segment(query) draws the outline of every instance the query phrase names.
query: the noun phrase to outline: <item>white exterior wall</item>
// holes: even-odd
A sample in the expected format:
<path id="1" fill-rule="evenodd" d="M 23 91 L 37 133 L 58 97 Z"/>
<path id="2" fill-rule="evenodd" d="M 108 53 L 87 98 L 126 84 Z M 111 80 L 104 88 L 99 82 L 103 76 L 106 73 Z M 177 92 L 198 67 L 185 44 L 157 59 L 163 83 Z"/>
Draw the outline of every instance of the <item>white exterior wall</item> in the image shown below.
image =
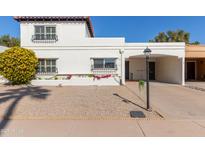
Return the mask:
<path id="1" fill-rule="evenodd" d="M 1 46 L 0 47 L 0 53 L 4 52 L 4 51 L 9 48 L 2 46 Z"/>
<path id="2" fill-rule="evenodd" d="M 3 83 L 7 83 L 8 82 L 4 77 L 0 75 L 0 84 Z M 1 46 L 0 47 L 0 53 L 4 52 L 4 51 L 9 48 L 2 46 Z"/>
<path id="3" fill-rule="evenodd" d="M 92 78 L 83 78 L 73 77 L 69 80 L 32 80 L 31 84 L 33 85 L 40 86 L 59 86 L 57 85 L 67 86 L 71 85 L 72 86 L 89 86 L 87 85 L 92 86 L 118 86 L 120 85 L 120 81 L 119 77 L 114 77 L 106 79 L 101 79 L 99 80 L 95 79 L 95 80 Z"/>
<path id="4" fill-rule="evenodd" d="M 36 54 L 37 58 L 56 58 L 58 74 L 74 74 L 70 80 L 36 80 L 32 81 L 32 84 L 37 85 L 60 85 L 58 84 L 67 85 L 119 85 L 122 74 L 122 66 L 121 62 L 124 63 L 124 59 L 121 61 L 122 56 L 121 56 L 120 52 L 125 43 L 124 38 L 91 38 L 88 28 L 85 22 L 72 22 L 68 21 L 64 22 L 38 22 L 21 22 L 21 46 L 27 48 L 32 49 Z M 32 35 L 34 35 L 34 25 L 56 25 L 56 34 L 58 37 L 58 41 L 50 43 L 43 42 L 37 43 L 32 42 Z M 92 58 L 116 58 L 117 70 L 115 71 L 98 71 L 92 72 L 91 68 L 92 62 Z M 112 77 L 98 80 L 93 80 L 93 78 L 77 77 L 77 76 L 82 74 L 112 74 Z M 50 77 L 46 75 L 36 75 L 43 78 Z"/>
<path id="5" fill-rule="evenodd" d="M 183 43 L 126 43 L 125 48 L 125 58 L 130 61 L 129 62 L 129 73 L 130 71 L 129 78 L 132 80 L 138 80 L 143 79 L 143 81 L 146 77 L 146 70 L 145 57 L 143 52 L 146 47 L 149 47 L 152 51 L 150 61 L 154 61 L 155 63 L 155 77 L 157 81 L 172 83 L 175 83 L 184 85 L 184 68 L 185 48 L 185 44 Z"/>
<path id="6" fill-rule="evenodd" d="M 143 52 L 146 47 L 149 47 L 152 51 L 151 56 L 153 57 L 166 56 L 170 56 L 185 57 L 185 43 L 126 43 L 125 46 L 125 58 L 128 58 L 133 56 L 144 57 L 144 53 Z"/>
<path id="7" fill-rule="evenodd" d="M 130 58 L 129 61 L 129 79 L 132 80 L 144 80 L 146 78 L 145 61 L 143 58 Z"/>
<path id="8" fill-rule="evenodd" d="M 182 84 L 182 70 L 181 59 L 180 59 L 177 57 L 160 57 L 162 58 L 157 58 L 156 63 L 156 80 L 158 81 L 172 83 Z"/>
<path id="9" fill-rule="evenodd" d="M 32 81 L 32 85 L 48 85 L 55 86 L 60 84 L 63 85 L 120 85 L 121 73 L 122 75 L 121 68 L 121 56 L 120 52 L 122 47 L 124 44 L 124 38 L 114 38 L 110 39 L 102 38 L 99 39 L 89 38 L 86 39 L 80 39 L 77 41 L 72 41 L 66 46 L 53 46 L 55 47 L 47 46 L 35 46 L 25 47 L 33 50 L 38 58 L 53 58 L 57 59 L 56 63 L 58 71 L 58 74 L 76 74 L 69 80 L 36 80 Z M 92 71 L 91 68 L 93 58 L 116 58 L 117 70 L 115 71 Z M 87 77 L 75 77 L 82 74 L 93 74 L 100 75 L 112 74 L 112 77 L 99 80 Z M 49 76 L 41 75 L 37 75 L 44 78 Z"/>
<path id="10" fill-rule="evenodd" d="M 62 21 L 54 22 L 56 21 L 42 22 L 36 22 L 38 21 L 33 22 L 29 21 L 29 22 L 24 21 L 26 22 L 21 22 L 20 26 L 21 36 L 21 46 L 62 46 L 66 46 L 70 41 L 71 40 L 77 40 L 90 37 L 90 34 L 88 30 L 86 22 L 82 21 Z M 58 37 L 58 41 L 54 43 L 45 43 L 47 44 L 41 43 L 36 43 L 32 42 L 32 35 L 34 35 L 34 26 L 37 25 L 45 25 L 56 26 L 56 34 Z"/>
<path id="11" fill-rule="evenodd" d="M 57 59 L 56 63 L 57 62 L 58 73 L 61 74 L 91 74 L 91 65 L 92 63 L 91 58 L 116 58 L 117 60 L 117 62 L 118 70 L 114 73 L 119 74 L 120 72 L 120 57 L 119 50 L 115 49 L 106 49 L 100 48 L 102 49 L 94 49 L 96 50 L 88 49 L 66 49 L 44 50 L 41 49 L 35 50 L 36 56 L 39 58 L 55 58 Z"/>
<path id="12" fill-rule="evenodd" d="M 132 80 L 145 80 L 146 78 L 146 63 L 144 58 L 130 58 L 129 61 L 129 72 L 130 70 L 129 79 Z M 149 62 L 150 61 L 152 61 L 156 63 L 156 58 L 150 58 Z"/>
<path id="13" fill-rule="evenodd" d="M 182 59 L 177 57 L 170 56 L 166 56 L 164 57 L 152 58 L 148 61 L 153 62 L 155 62 L 155 77 L 156 81 L 171 83 L 184 84 L 183 81 L 183 73 Z M 131 80 L 145 80 L 146 78 L 146 66 L 145 59 L 143 58 L 130 58 L 129 61 L 129 73 L 130 71 L 129 78 Z"/>
<path id="14" fill-rule="evenodd" d="M 21 46 L 27 48 L 32 49 L 36 54 L 38 58 L 57 58 L 57 66 L 59 74 L 92 74 L 91 67 L 92 62 L 90 58 L 117 58 L 117 71 L 111 73 L 116 76 L 111 78 L 106 79 L 94 80 L 90 78 L 81 78 L 73 77 L 69 80 L 35 80 L 31 82 L 35 85 L 56 85 L 60 84 L 65 85 L 120 85 L 120 79 L 123 84 L 125 84 L 125 59 L 130 59 L 130 72 L 133 73 L 133 79 L 145 79 L 145 64 L 143 58 L 144 57 L 143 50 L 148 46 L 152 51 L 152 58 L 155 59 L 162 56 L 174 56 L 179 58 L 184 59 L 185 53 L 185 43 L 125 43 L 124 38 L 91 38 L 89 33 L 88 28 L 85 22 L 80 22 L 60 21 L 56 22 L 52 21 L 46 22 L 36 22 L 22 22 L 20 27 L 21 31 Z M 50 43 L 41 42 L 37 43 L 32 42 L 32 35 L 34 35 L 34 25 L 56 25 L 56 34 L 58 37 L 58 41 Z M 162 81 L 167 81 L 181 83 L 183 82 L 183 62 L 179 62 L 168 58 L 167 62 L 162 60 L 158 61 L 162 65 L 166 63 L 172 66 L 171 70 L 176 69 L 174 74 L 177 76 L 170 79 L 170 75 L 171 71 L 166 71 L 163 66 L 159 66 L 158 70 L 163 75 L 156 78 Z M 108 72 L 101 72 L 101 74 L 111 74 Z"/>
<path id="15" fill-rule="evenodd" d="M 73 42 L 65 46 L 57 47 L 59 46 L 51 47 L 31 47 L 39 58 L 57 58 L 57 66 L 59 74 L 94 74 L 91 70 L 92 61 L 90 60 L 93 58 L 117 58 L 117 64 L 118 70 L 112 73 L 108 72 L 102 72 L 102 74 L 113 74 L 116 76 L 111 78 L 107 79 L 94 80 L 89 78 L 78 78 L 74 77 L 68 81 L 59 80 L 47 81 L 33 81 L 32 83 L 36 85 L 56 85 L 60 84 L 65 85 L 119 85 L 122 77 L 122 83 L 125 84 L 124 74 L 125 72 L 124 67 L 125 57 L 128 57 L 130 62 L 130 80 L 131 78 L 131 73 L 133 73 L 133 80 L 145 79 L 145 61 L 142 54 L 144 48 L 136 46 L 131 48 L 127 48 L 124 43 L 124 38 L 115 38 L 111 39 L 103 38 L 93 38 L 91 39 L 81 39 L 77 42 Z M 153 45 L 160 45 L 160 49 L 156 47 L 151 50 L 153 50 L 150 61 L 156 61 L 156 80 L 159 81 L 166 82 L 183 84 L 182 69 L 182 64 L 179 58 L 184 58 L 183 55 L 184 50 L 183 46 L 179 47 L 174 44 L 166 50 L 167 46 L 162 44 L 157 43 Z M 173 57 L 173 55 L 178 55 L 178 56 Z M 165 68 L 166 65 L 170 67 Z M 143 45 L 146 46 L 147 42 Z M 76 46 L 72 46 L 73 43 Z"/>

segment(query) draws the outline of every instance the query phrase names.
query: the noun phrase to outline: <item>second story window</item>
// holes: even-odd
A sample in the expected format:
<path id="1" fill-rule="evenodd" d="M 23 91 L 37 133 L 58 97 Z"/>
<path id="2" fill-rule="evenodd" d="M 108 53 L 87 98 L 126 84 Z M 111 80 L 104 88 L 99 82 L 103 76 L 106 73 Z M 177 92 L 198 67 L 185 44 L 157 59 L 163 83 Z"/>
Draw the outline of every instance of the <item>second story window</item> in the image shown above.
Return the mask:
<path id="1" fill-rule="evenodd" d="M 35 30 L 34 31 L 35 33 L 32 38 L 33 41 L 42 41 L 44 40 L 47 41 L 45 40 L 50 41 L 48 40 L 53 41 L 57 41 L 56 28 L 55 26 L 34 26 Z"/>
<path id="2" fill-rule="evenodd" d="M 46 38 L 49 40 L 54 40 L 56 35 L 56 27 L 46 27 Z"/>
<path id="3" fill-rule="evenodd" d="M 44 32 L 44 26 L 35 26 L 35 36 L 36 38 L 34 39 L 39 40 L 43 40 L 44 38 L 45 33 Z"/>

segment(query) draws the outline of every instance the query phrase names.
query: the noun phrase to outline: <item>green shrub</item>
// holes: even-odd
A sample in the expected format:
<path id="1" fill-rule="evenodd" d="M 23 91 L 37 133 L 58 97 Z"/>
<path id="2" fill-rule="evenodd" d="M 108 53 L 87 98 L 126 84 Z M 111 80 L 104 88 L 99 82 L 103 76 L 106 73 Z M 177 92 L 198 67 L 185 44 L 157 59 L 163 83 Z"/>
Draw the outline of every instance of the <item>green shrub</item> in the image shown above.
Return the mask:
<path id="1" fill-rule="evenodd" d="M 143 80 L 139 80 L 138 85 L 139 83 L 139 90 L 141 91 L 142 88 L 144 88 L 145 82 Z"/>
<path id="2" fill-rule="evenodd" d="M 13 84 L 26 84 L 30 82 L 35 76 L 36 70 L 36 68 L 38 64 L 38 60 L 35 55 L 33 51 L 28 49 L 18 47 L 14 47 L 4 51 L 4 52 L 0 54 L 0 74 L 10 81 Z"/>
<path id="3" fill-rule="evenodd" d="M 88 74 L 88 77 L 91 78 L 95 75 L 92 74 Z"/>
<path id="4" fill-rule="evenodd" d="M 58 80 L 58 77 L 56 76 L 53 78 L 56 80 Z"/>

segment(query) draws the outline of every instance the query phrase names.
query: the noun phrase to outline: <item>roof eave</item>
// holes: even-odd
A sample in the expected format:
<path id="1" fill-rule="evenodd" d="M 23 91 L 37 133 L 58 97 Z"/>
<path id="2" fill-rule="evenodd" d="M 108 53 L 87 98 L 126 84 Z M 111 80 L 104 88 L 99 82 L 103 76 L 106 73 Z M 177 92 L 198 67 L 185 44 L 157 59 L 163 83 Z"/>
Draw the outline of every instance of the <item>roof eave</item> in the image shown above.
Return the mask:
<path id="1" fill-rule="evenodd" d="M 13 19 L 19 22 L 24 21 L 86 21 L 86 23 L 88 27 L 91 37 L 94 37 L 94 31 L 90 17 L 80 16 L 73 17 L 65 16 L 16 16 L 12 17 L 15 18 Z"/>

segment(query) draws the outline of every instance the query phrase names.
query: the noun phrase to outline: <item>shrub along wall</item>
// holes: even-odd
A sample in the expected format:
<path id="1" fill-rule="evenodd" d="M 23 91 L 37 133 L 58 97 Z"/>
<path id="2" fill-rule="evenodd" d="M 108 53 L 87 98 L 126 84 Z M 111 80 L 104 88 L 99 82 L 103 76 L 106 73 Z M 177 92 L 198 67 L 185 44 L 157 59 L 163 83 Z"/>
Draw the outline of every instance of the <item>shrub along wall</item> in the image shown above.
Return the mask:
<path id="1" fill-rule="evenodd" d="M 7 79 L 13 84 L 26 84 L 30 82 L 34 77 L 36 72 L 36 69 L 38 64 L 38 60 L 33 51 L 28 49 L 18 47 L 14 47 L 4 51 L 4 52 L 0 54 L 0 75 L 4 76 Z"/>

